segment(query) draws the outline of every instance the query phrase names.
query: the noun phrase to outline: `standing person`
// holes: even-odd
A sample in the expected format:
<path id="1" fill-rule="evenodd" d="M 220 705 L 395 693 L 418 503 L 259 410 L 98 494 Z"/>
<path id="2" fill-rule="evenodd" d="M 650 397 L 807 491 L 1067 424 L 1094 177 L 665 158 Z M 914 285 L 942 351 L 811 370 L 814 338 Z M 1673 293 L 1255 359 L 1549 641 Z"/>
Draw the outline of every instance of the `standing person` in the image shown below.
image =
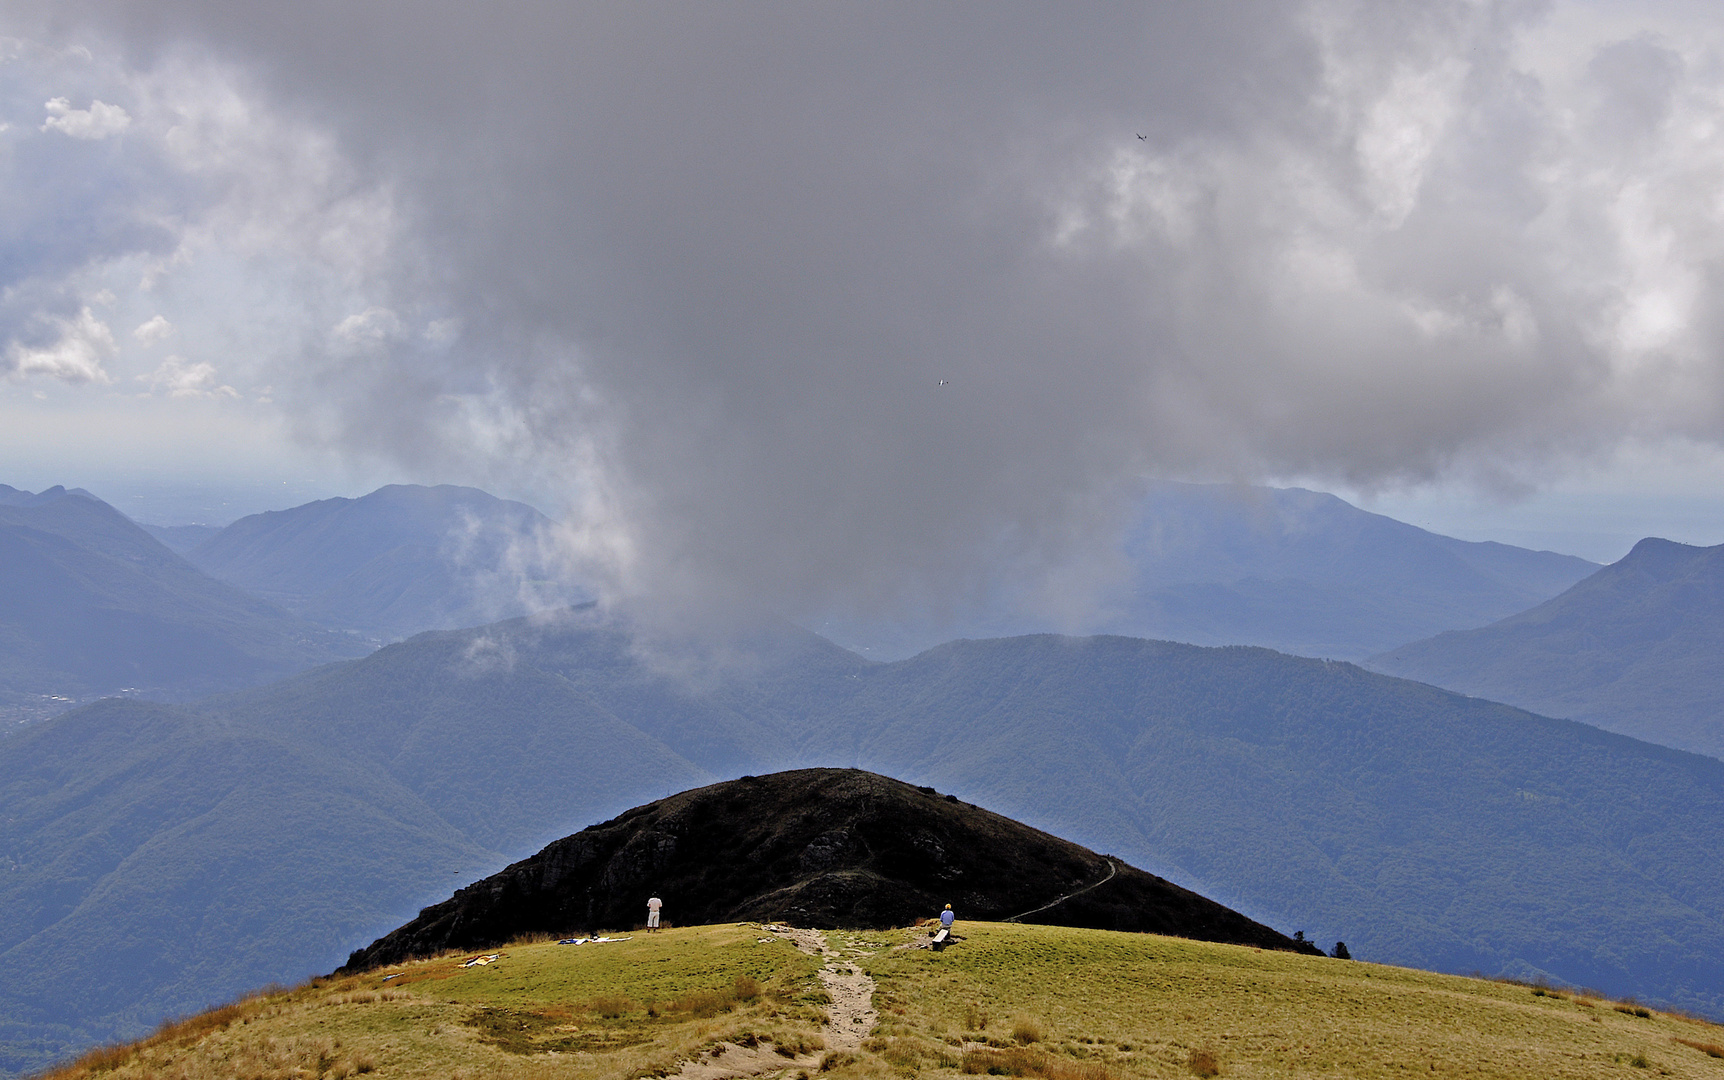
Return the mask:
<path id="1" fill-rule="evenodd" d="M 656 931 L 660 925 L 660 913 L 662 906 L 662 900 L 654 895 L 648 902 L 648 912 L 647 927 L 649 931 Z"/>

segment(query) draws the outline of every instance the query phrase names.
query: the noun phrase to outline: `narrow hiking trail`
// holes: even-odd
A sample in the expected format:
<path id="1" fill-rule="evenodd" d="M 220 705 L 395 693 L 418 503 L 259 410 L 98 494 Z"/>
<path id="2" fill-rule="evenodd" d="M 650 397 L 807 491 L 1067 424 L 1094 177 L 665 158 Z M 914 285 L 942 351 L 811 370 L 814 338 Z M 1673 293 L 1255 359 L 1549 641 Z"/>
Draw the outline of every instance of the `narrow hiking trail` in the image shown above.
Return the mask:
<path id="1" fill-rule="evenodd" d="M 1031 915 L 1036 914 L 1054 907 L 1072 898 L 1089 892 L 1112 880 L 1118 872 L 1118 864 L 1110 857 L 1105 857 L 1109 865 L 1108 873 L 1102 879 L 1082 888 L 1061 896 L 1049 903 L 1037 908 L 1000 920 L 1004 922 L 1016 922 Z"/>
<path id="2" fill-rule="evenodd" d="M 822 984 L 832 998 L 825 1038 L 829 1050 L 855 1050 L 877 1021 L 877 1013 L 872 1004 L 875 987 L 874 980 L 853 963 L 830 952 L 824 933 L 812 930 L 791 930 L 790 934 L 798 949 L 809 954 L 828 958 L 820 973 Z"/>
<path id="3" fill-rule="evenodd" d="M 827 1024 L 822 1033 L 826 1051 L 855 1051 L 876 1023 L 877 1013 L 872 1004 L 875 981 L 852 962 L 831 952 L 824 933 L 814 930 L 771 927 L 769 932 L 785 934 L 804 954 L 826 958 L 819 977 L 831 1000 Z M 667 1080 L 736 1080 L 795 1070 L 818 1069 L 823 1053 L 785 1057 L 765 1042 L 752 1048 L 724 1042 L 713 1052 L 685 1063 Z"/>

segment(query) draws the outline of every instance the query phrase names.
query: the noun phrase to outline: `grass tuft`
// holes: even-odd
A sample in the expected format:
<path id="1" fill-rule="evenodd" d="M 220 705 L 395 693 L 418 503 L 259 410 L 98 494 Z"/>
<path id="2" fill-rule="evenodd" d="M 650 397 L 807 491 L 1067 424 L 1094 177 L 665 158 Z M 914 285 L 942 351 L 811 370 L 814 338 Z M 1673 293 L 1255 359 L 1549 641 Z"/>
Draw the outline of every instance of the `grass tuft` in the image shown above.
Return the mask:
<path id="1" fill-rule="evenodd" d="M 965 1051 L 958 1062 L 959 1073 L 970 1075 L 1039 1077 L 1045 1080 L 1118 1080 L 1117 1074 L 1103 1063 L 1083 1062 L 1055 1056 L 1031 1047 L 1021 1046 L 999 1049 L 978 1047 Z"/>
<path id="2" fill-rule="evenodd" d="M 1217 1053 L 1211 1048 L 1204 1047 L 1192 1049 L 1187 1062 L 1187 1069 L 1197 1077 L 1216 1077 L 1221 1073 L 1221 1067 Z"/>
<path id="3" fill-rule="evenodd" d="M 600 1017 L 608 1019 L 618 1019 L 628 1014 L 636 1008 L 636 1004 L 632 998 L 621 994 L 606 994 L 595 997 L 588 1002 L 588 1009 Z"/>
<path id="4" fill-rule="evenodd" d="M 1019 1014 L 1013 1017 L 1011 1036 L 1014 1041 L 1026 1045 L 1042 1041 L 1045 1035 L 1044 1028 L 1040 1021 L 1026 1014 Z"/>
<path id="5" fill-rule="evenodd" d="M 1701 1052 L 1712 1058 L 1724 1059 L 1724 1046 L 1680 1037 L 1675 1037 L 1673 1041 Z"/>

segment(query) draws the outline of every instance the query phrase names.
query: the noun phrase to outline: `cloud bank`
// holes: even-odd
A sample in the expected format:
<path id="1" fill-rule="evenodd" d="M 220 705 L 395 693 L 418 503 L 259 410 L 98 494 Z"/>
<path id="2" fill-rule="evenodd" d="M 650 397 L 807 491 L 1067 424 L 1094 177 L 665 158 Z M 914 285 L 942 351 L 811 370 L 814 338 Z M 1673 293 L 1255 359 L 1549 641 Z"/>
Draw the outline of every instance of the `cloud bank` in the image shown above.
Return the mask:
<path id="1" fill-rule="evenodd" d="M 566 497 L 576 546 L 609 572 L 612 589 L 790 611 L 957 606 L 1109 538 L 1144 477 L 1324 477 L 1368 487 L 1459 475 L 1515 483 L 1633 438 L 1721 440 L 1724 263 L 1724 21 L 1699 6 L 1501 2 L 1166 5 L 712 5 L 228 4 L 114 2 L 11 3 L 12 33 L 62 49 L 84 46 L 153 86 L 173 71 L 217 71 L 178 100 L 190 133 L 239 115 L 270 118 L 256 129 L 231 123 L 136 191 L 187 191 L 158 249 L 233 252 L 231 268 L 272 282 L 218 310 L 168 312 L 181 334 L 200 322 L 276 329 L 266 379 L 307 436 L 470 481 L 528 477 Z M 90 102 L 88 126 L 121 147 L 150 125 L 143 101 L 95 90 L 32 85 L 40 101 Z M 85 266 L 116 243 L 98 238 L 67 266 Z"/>
<path id="2" fill-rule="evenodd" d="M 42 127 L 43 131 L 56 130 L 74 138 L 86 140 L 100 140 L 124 131 L 132 123 L 129 115 L 122 107 L 106 104 L 98 99 L 93 101 L 89 108 L 81 110 L 73 109 L 68 98 L 58 97 L 47 102 L 45 107 L 49 115 Z"/>

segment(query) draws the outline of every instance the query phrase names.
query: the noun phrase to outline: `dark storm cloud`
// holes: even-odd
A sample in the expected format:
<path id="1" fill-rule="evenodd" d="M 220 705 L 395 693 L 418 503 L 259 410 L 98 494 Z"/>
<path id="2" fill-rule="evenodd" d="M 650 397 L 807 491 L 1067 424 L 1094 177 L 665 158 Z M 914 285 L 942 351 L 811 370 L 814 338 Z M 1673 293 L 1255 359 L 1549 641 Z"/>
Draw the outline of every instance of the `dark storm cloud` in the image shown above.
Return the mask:
<path id="1" fill-rule="evenodd" d="M 1560 87 L 1513 50 L 1543 9 L 1513 4 L 862 5 L 56 4 L 32 28 L 45 36 L 96 34 L 139 64 L 190 47 L 242 66 L 275 107 L 334 131 L 354 168 L 394 186 L 410 236 L 383 291 L 399 327 L 310 353 L 286 387 L 311 429 L 358 449 L 559 477 L 586 530 L 580 536 L 628 589 L 789 608 L 910 600 L 938 608 L 1104 535 L 1142 476 L 1316 474 L 1378 484 L 1585 452 L 1631 431 L 1718 435 L 1716 329 L 1701 316 L 1721 250 L 1716 211 L 1683 202 L 1717 176 L 1717 163 L 1676 129 L 1715 107 L 1690 58 L 1651 34 L 1592 45 Z"/>

